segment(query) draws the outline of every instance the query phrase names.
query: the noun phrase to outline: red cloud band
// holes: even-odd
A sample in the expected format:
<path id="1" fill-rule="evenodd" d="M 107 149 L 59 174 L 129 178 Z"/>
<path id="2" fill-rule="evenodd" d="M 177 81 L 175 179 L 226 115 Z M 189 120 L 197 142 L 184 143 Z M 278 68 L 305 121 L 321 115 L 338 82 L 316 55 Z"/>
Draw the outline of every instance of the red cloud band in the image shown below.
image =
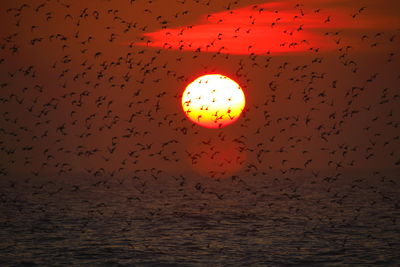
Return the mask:
<path id="1" fill-rule="evenodd" d="M 148 38 L 148 42 L 142 42 L 137 44 L 153 47 L 194 51 L 199 52 L 212 52 L 234 54 L 264 54 L 270 52 L 278 53 L 299 52 L 310 50 L 331 49 L 340 41 L 333 39 L 335 29 L 339 29 L 379 27 L 376 19 L 372 20 L 360 15 L 365 10 L 356 9 L 356 14 L 353 7 L 340 7 L 331 8 L 329 13 L 314 7 L 305 8 L 301 5 L 295 5 L 291 0 L 283 2 L 275 2 L 253 5 L 231 11 L 216 13 L 206 16 L 196 25 L 186 26 L 173 29 L 166 29 L 144 34 Z M 382 26 L 383 20 L 378 23 Z"/>

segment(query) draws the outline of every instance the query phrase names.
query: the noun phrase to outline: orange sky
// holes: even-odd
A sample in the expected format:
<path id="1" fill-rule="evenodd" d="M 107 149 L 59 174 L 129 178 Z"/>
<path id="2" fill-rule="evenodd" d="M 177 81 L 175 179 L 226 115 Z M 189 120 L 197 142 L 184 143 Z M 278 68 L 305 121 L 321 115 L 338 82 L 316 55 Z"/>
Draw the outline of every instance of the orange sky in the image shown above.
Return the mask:
<path id="1" fill-rule="evenodd" d="M 2 4 L 1 13 L 3 20 L 1 47 L 1 151 L 0 161 L 3 172 L 14 175 L 83 173 L 93 175 L 130 175 L 133 171 L 154 167 L 165 172 L 196 171 L 188 155 L 196 153 L 208 160 L 209 153 L 193 150 L 193 143 L 216 145 L 224 155 L 220 143 L 226 142 L 245 155 L 240 170 L 259 173 L 300 168 L 305 172 L 316 170 L 338 171 L 371 168 L 397 168 L 395 164 L 399 159 L 398 126 L 399 41 L 400 37 L 399 1 L 356 1 L 303 1 L 299 7 L 295 1 L 183 1 L 184 3 L 164 1 L 99 1 L 45 1 L 44 7 L 37 3 L 22 8 L 23 1 L 8 1 Z M 246 98 L 246 112 L 235 124 L 219 130 L 201 128 L 188 120 L 181 110 L 180 96 L 187 84 L 195 78 L 206 73 L 220 73 L 231 77 L 244 87 Z"/>

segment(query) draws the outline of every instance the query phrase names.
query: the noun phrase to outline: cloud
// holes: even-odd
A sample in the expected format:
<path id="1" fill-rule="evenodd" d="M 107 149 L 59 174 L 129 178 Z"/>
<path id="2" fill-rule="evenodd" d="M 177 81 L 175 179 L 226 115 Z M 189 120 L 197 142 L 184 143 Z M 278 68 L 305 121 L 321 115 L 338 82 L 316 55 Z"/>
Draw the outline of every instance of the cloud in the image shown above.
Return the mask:
<path id="1" fill-rule="evenodd" d="M 341 40 L 338 36 L 337 31 L 358 30 L 389 28 L 393 23 L 393 19 L 376 15 L 366 16 L 366 8 L 346 5 L 337 5 L 329 4 L 326 10 L 318 7 L 318 2 L 308 0 L 307 5 L 297 4 L 293 1 L 284 1 L 282 2 L 272 2 L 248 6 L 243 8 L 216 13 L 204 16 L 198 23 L 175 28 L 169 28 L 144 34 L 146 41 L 135 44 L 137 45 L 187 51 L 237 54 L 297 53 L 307 51 L 331 50 L 338 46 Z M 341 37 L 356 38 L 346 34 L 342 32 Z"/>

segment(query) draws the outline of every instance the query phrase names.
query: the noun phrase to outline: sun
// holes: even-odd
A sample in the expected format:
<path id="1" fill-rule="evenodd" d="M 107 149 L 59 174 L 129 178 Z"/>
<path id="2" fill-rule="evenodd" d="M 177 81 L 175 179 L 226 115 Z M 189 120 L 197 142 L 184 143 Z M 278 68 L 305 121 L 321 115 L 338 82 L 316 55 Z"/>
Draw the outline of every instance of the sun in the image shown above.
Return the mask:
<path id="1" fill-rule="evenodd" d="M 221 128 L 231 124 L 237 120 L 245 107 L 245 96 L 241 87 L 234 81 L 226 76 L 219 74 L 207 74 L 196 79 L 187 86 L 182 96 L 182 106 L 185 114 L 191 121 L 201 126 L 208 128 Z"/>

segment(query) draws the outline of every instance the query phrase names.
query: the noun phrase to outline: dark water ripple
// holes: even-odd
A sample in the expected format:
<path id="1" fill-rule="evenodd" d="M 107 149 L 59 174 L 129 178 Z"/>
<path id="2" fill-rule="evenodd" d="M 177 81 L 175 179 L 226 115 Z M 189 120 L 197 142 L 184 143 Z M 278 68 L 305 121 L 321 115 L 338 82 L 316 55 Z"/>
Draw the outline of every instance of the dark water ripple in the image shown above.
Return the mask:
<path id="1" fill-rule="evenodd" d="M 81 191 L 76 192 L 66 189 L 53 196 L 35 192 L 28 187 L 18 190 L 2 190 L 0 226 L 0 265 L 9 266 L 77 265 L 84 266 L 94 265 L 115 266 L 133 265 L 146 266 L 333 266 L 353 265 L 360 266 L 374 265 L 395 266 L 400 264 L 399 198 L 397 188 L 380 188 L 387 198 L 367 189 L 354 191 L 345 186 L 341 191 L 341 199 L 323 190 L 298 189 L 300 197 L 290 198 L 272 189 L 254 194 L 250 192 L 235 193 L 227 187 L 218 191 L 225 196 L 220 200 L 212 194 L 186 193 L 189 197 L 166 188 L 164 194 L 149 192 L 145 195 L 134 195 L 141 200 L 132 198 L 132 191 L 129 186 L 98 189 L 82 185 Z"/>

